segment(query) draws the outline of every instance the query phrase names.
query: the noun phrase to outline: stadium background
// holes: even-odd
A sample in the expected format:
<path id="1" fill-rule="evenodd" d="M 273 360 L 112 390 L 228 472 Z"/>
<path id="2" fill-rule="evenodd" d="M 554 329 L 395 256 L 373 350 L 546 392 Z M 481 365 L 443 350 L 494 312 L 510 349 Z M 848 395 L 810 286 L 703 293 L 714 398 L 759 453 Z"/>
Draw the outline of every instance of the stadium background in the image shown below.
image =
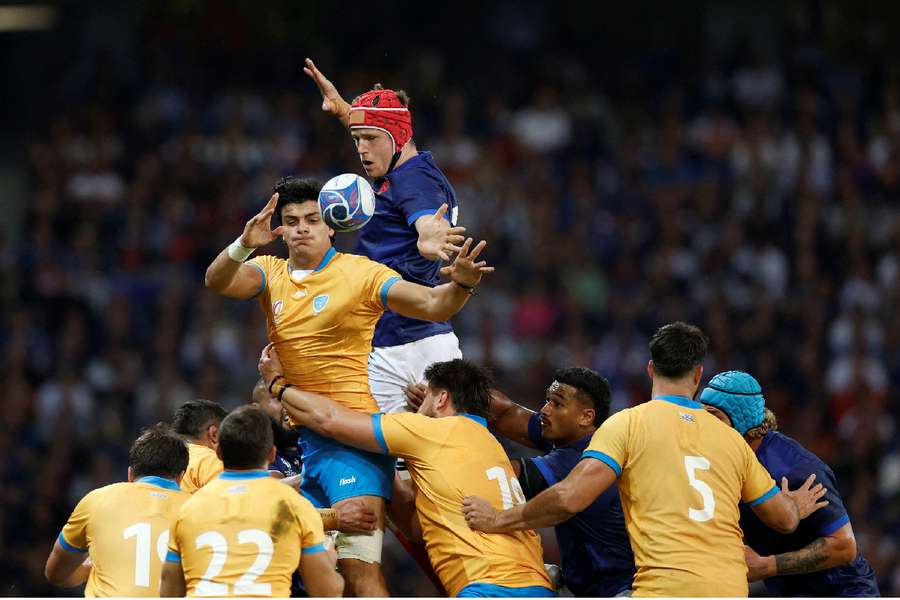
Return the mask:
<path id="1" fill-rule="evenodd" d="M 4 78 L 0 167 L 0 356 L 1 594 L 60 595 L 42 579 L 43 563 L 61 523 L 84 492 L 125 477 L 127 447 L 139 428 L 169 418 L 177 404 L 199 395 L 233 407 L 248 398 L 265 329 L 256 304 L 228 301 L 202 289 L 204 267 L 268 198 L 274 180 L 289 173 L 327 177 L 345 171 L 361 172 L 348 136 L 320 112 L 318 91 L 301 73 L 302 58 L 312 56 L 348 99 L 378 81 L 410 91 L 418 148 L 433 151 L 460 196 L 462 225 L 489 242 L 486 258 L 499 268 L 455 321 L 465 356 L 489 364 L 513 399 L 537 407 L 555 365 L 591 365 L 611 380 L 616 410 L 647 398 L 647 337 L 662 322 L 681 318 L 701 325 L 713 340 L 706 373 L 741 367 L 757 375 L 784 430 L 825 459 L 837 473 L 861 549 L 874 566 L 883 594 L 900 595 L 900 435 L 897 424 L 900 370 L 900 84 L 897 4 L 792 1 L 747 9 L 737 2 L 619 3 L 374 3 L 333 7 L 329 3 L 173 0 L 149 3 L 69 2 L 57 5 L 46 30 L 0 32 L 0 64 Z M 394 593 L 433 593 L 417 583 L 402 553 L 389 550 L 385 574 Z"/>

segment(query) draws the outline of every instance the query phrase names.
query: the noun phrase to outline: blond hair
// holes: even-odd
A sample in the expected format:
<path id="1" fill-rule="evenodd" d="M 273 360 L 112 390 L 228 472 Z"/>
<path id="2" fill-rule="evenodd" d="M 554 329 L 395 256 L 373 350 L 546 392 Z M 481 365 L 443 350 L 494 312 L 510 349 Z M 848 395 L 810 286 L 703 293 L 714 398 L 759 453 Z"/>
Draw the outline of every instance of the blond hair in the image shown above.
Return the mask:
<path id="1" fill-rule="evenodd" d="M 748 442 L 752 442 L 765 436 L 770 431 L 776 431 L 778 427 L 776 415 L 769 409 L 765 408 L 764 418 L 762 423 L 758 426 L 750 429 L 743 435 Z"/>

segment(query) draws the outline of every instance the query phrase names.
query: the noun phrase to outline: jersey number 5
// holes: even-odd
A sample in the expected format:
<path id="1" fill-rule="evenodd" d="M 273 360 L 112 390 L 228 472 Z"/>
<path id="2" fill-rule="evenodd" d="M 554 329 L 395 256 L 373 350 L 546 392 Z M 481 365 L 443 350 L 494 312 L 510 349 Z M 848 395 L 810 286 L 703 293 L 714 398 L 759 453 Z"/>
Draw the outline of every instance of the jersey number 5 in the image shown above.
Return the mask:
<path id="1" fill-rule="evenodd" d="M 710 464 L 708 460 L 701 456 L 684 456 L 684 463 L 687 473 L 690 485 L 700 494 L 703 501 L 703 505 L 702 509 L 689 508 L 688 513 L 689 518 L 695 521 L 702 522 L 710 520 L 714 517 L 715 505 L 715 498 L 711 488 L 705 482 L 701 481 L 696 478 L 696 470 L 710 470 Z"/>

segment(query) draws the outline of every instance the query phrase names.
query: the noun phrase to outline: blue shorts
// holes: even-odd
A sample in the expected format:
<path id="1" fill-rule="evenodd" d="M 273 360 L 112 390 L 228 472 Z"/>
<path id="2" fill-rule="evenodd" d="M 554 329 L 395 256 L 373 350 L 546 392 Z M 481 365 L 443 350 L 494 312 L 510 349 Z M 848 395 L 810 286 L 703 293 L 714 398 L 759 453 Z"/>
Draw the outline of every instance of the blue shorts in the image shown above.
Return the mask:
<path id="1" fill-rule="evenodd" d="M 381 497 L 388 501 L 391 499 L 396 459 L 390 456 L 372 453 L 346 446 L 332 439 L 321 436 L 306 428 L 302 428 L 299 443 L 302 455 L 302 475 L 301 492 L 316 508 L 327 508 L 340 501 L 355 497 L 368 495 Z"/>
<path id="2" fill-rule="evenodd" d="M 540 586 L 533 586 L 521 588 L 516 588 L 485 583 L 471 583 L 463 588 L 457 595 L 457 597 L 556 597 L 557 595 L 554 591 L 548 588 Z"/>

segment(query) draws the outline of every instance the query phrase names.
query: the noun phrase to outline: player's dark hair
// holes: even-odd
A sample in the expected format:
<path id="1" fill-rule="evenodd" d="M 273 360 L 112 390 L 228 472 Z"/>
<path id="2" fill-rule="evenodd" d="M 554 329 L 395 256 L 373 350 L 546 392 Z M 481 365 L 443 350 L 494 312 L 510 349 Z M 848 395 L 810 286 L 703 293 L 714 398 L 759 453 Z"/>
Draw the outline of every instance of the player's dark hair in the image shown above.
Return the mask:
<path id="1" fill-rule="evenodd" d="M 608 416 L 610 404 L 610 389 L 608 381 L 594 370 L 582 367 L 573 367 L 555 370 L 554 379 L 561 384 L 570 385 L 578 391 L 577 396 L 582 403 L 593 408 L 595 412 L 594 425 L 599 427 Z"/>
<path id="2" fill-rule="evenodd" d="M 227 411 L 218 403 L 203 399 L 196 399 L 183 403 L 176 411 L 171 425 L 177 434 L 197 439 L 209 425 L 218 423 L 227 416 Z"/>
<path id="3" fill-rule="evenodd" d="M 397 98 L 404 107 L 409 108 L 410 102 L 411 100 L 409 94 L 405 90 L 399 89 L 394 91 L 397 97 Z M 372 90 L 381 90 L 385 89 L 382 83 L 374 83 Z"/>
<path id="4" fill-rule="evenodd" d="M 283 208 L 289 204 L 296 203 L 303 203 L 309 201 L 317 201 L 319 192 L 322 187 L 321 182 L 311 178 L 302 178 L 291 176 L 283 178 L 277 182 L 273 188 L 273 193 L 278 193 L 279 195 L 274 215 L 277 223 L 281 224 L 281 213 Z"/>
<path id="5" fill-rule="evenodd" d="M 148 476 L 155 476 L 170 479 L 174 479 L 186 470 L 189 460 L 189 454 L 185 442 L 167 425 L 161 423 L 154 427 L 144 430 L 132 445 L 129 451 L 129 464 L 135 479 Z"/>
<path id="6" fill-rule="evenodd" d="M 270 418 L 259 408 L 255 406 L 241 406 L 230 413 L 222 422 L 218 437 L 218 447 L 224 467 L 233 470 L 262 469 L 267 464 L 269 453 L 273 446 L 273 432 Z"/>
<path id="7" fill-rule="evenodd" d="M 703 363 L 708 347 L 708 338 L 698 327 L 679 321 L 662 326 L 653 335 L 650 342 L 650 354 L 655 372 L 664 377 L 672 379 L 678 379 L 686 375 L 693 369 Z"/>
<path id="8" fill-rule="evenodd" d="M 464 359 L 455 359 L 450 361 L 432 363 L 425 369 L 424 376 L 432 390 L 446 390 L 449 394 L 457 413 L 468 413 L 486 418 L 490 417 L 490 406 L 491 390 L 494 386 L 492 376 L 488 370 Z"/>

